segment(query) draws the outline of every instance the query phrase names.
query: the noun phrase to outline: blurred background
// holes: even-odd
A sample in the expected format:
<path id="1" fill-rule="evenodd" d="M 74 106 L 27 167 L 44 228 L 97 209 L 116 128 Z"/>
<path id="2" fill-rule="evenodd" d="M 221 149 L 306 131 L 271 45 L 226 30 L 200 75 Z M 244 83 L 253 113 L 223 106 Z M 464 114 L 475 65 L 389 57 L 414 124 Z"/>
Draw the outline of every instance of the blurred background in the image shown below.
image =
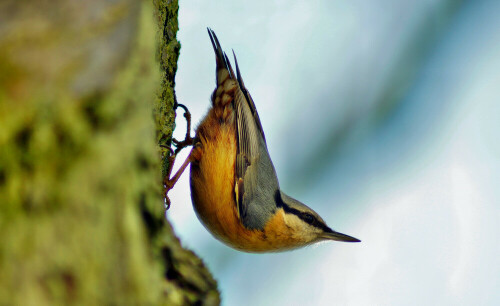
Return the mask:
<path id="1" fill-rule="evenodd" d="M 227 247 L 212 237 L 197 220 L 192 208 L 187 174 L 171 192 L 172 205 L 167 215 L 184 244 L 202 257 L 218 281 L 224 305 L 325 305 L 338 304 L 361 305 L 498 305 L 500 301 L 499 221 L 500 217 L 500 102 L 498 96 L 500 85 L 500 1 L 404 1 L 388 0 L 366 1 L 227 1 L 184 1 L 180 3 L 178 37 L 182 45 L 176 82 L 177 100 L 189 107 L 195 123 L 201 120 L 209 106 L 209 98 L 215 84 L 215 59 L 206 30 L 207 26 L 215 30 L 226 53 L 236 52 L 245 82 L 256 103 L 282 189 L 312 207 L 336 230 L 361 239 L 359 244 L 325 243 L 291 252 L 259 255 L 242 253 Z M 178 113 L 176 136 L 181 139 L 185 131 L 183 117 Z"/>

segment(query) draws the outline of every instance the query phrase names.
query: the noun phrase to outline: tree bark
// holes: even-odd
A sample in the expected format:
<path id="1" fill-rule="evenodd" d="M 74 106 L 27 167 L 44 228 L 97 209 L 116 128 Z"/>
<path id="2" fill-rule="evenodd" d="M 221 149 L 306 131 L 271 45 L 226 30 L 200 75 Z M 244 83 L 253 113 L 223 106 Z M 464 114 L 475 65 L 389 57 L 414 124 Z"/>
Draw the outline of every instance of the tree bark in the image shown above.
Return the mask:
<path id="1" fill-rule="evenodd" d="M 181 247 L 164 215 L 161 180 L 166 152 L 157 145 L 169 145 L 174 124 L 174 79 L 180 47 L 176 38 L 178 1 L 157 0 L 150 2 L 132 0 L 106 1 L 27 1 L 3 0 L 0 8 L 0 304 L 33 305 L 76 304 L 150 304 L 154 305 L 219 304 L 219 296 L 215 281 L 198 257 Z"/>

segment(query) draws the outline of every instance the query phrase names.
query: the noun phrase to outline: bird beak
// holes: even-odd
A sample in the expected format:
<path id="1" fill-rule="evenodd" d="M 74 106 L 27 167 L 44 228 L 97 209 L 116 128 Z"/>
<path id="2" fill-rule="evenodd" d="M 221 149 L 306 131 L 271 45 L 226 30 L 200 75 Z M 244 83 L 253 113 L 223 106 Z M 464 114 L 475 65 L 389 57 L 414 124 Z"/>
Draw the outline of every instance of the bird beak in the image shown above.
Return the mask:
<path id="1" fill-rule="evenodd" d="M 331 232 L 324 232 L 321 236 L 321 238 L 328 240 L 340 241 L 347 242 L 360 242 L 362 241 L 358 239 L 345 234 L 344 234 L 331 230 Z"/>

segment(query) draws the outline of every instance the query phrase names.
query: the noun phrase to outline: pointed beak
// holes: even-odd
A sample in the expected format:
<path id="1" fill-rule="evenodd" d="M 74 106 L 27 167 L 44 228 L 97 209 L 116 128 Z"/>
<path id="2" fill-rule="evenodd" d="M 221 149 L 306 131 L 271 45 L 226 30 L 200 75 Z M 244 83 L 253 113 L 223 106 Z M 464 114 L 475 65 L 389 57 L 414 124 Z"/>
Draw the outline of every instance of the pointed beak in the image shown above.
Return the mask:
<path id="1" fill-rule="evenodd" d="M 326 230 L 321 236 L 321 238 L 329 240 L 339 241 L 348 242 L 360 242 L 362 241 L 358 239 L 345 234 L 344 234 L 331 230 L 331 232 L 329 231 L 327 232 Z"/>

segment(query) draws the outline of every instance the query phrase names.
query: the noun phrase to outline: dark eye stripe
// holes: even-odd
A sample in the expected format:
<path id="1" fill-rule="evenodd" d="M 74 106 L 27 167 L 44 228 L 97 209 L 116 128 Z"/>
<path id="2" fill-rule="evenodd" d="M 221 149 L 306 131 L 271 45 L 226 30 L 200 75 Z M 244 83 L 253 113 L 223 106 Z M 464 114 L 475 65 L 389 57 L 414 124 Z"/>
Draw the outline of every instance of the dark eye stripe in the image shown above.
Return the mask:
<path id="1" fill-rule="evenodd" d="M 327 226 L 316 218 L 315 216 L 311 214 L 306 212 L 302 212 L 289 206 L 285 203 L 284 202 L 281 196 L 281 194 L 279 190 L 277 190 L 275 194 L 275 200 L 277 207 L 279 207 L 283 208 L 285 212 L 293 214 L 305 222 L 317 228 L 321 229 L 326 232 L 332 232 L 332 230 Z"/>

